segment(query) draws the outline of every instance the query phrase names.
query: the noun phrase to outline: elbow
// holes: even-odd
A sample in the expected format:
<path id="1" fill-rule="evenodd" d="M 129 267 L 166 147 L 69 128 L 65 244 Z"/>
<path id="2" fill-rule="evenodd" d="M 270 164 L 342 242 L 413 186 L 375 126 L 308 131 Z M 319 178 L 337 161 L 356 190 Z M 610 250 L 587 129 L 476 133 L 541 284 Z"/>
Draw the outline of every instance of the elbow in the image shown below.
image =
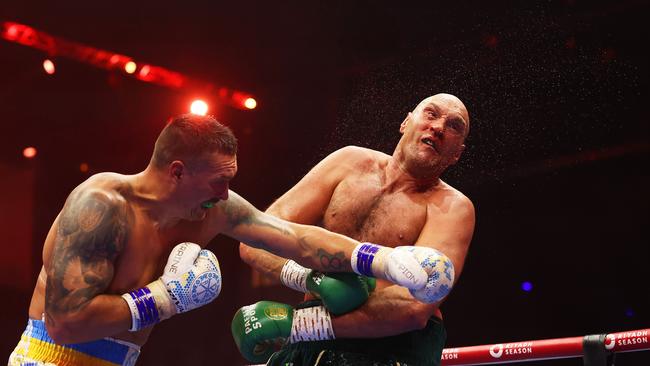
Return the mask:
<path id="1" fill-rule="evenodd" d="M 88 324 L 92 322 L 88 314 L 78 313 L 53 314 L 45 312 L 45 325 L 48 335 L 53 339 L 56 344 L 69 344 L 87 342 L 102 337 L 96 337 L 88 332 L 93 328 Z"/>
<path id="2" fill-rule="evenodd" d="M 245 244 L 240 242 L 239 247 L 239 254 L 242 261 L 250 265 L 252 256 L 251 253 L 252 248 Z"/>
<path id="3" fill-rule="evenodd" d="M 56 327 L 52 329 L 47 328 L 48 334 L 55 344 L 59 345 L 70 344 L 76 343 L 71 333 L 61 329 L 60 327 Z"/>
<path id="4" fill-rule="evenodd" d="M 428 321 L 433 313 L 432 309 L 428 306 L 418 306 L 416 305 L 411 307 L 413 309 L 405 313 L 406 318 L 404 321 L 408 326 L 409 330 L 417 330 L 424 329 L 427 325 Z"/>
<path id="5" fill-rule="evenodd" d="M 80 341 L 74 335 L 80 333 L 74 331 L 74 326 L 70 322 L 65 319 L 58 319 L 54 320 L 47 314 L 45 324 L 48 335 L 53 339 L 55 343 L 61 345 L 66 344 L 76 343 Z"/>

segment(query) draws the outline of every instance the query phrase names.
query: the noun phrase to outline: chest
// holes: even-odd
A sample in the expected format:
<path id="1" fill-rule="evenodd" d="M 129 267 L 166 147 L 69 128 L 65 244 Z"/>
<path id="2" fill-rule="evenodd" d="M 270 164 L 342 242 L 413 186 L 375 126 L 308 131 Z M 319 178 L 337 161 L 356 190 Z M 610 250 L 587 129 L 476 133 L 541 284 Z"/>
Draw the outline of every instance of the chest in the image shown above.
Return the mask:
<path id="1" fill-rule="evenodd" d="M 383 192 L 379 179 L 372 177 L 359 177 L 342 181 L 335 190 L 323 218 L 323 224 L 326 229 L 346 235 L 361 241 L 367 241 L 390 246 L 411 245 L 416 241 L 427 218 L 427 207 L 425 202 L 416 195 L 403 192 Z"/>
<path id="2" fill-rule="evenodd" d="M 110 287 L 111 292 L 119 293 L 146 285 L 162 275 L 169 256 L 174 246 L 183 242 L 193 242 L 205 247 L 210 239 L 203 233 L 201 223 L 182 223 L 172 228 L 165 230 L 158 230 L 152 222 L 142 217 L 136 217 L 127 242 L 124 249 L 115 263 L 114 277 Z"/>

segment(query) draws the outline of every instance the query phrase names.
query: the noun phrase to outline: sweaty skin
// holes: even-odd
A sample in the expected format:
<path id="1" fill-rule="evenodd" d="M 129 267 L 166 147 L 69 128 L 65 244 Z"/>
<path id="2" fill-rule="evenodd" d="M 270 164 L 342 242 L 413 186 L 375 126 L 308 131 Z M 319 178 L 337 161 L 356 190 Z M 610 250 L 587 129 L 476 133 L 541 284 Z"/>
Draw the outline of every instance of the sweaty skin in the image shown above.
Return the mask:
<path id="1" fill-rule="evenodd" d="M 155 280 L 161 275 L 172 248 L 180 242 L 193 242 L 205 247 L 219 232 L 259 248 L 269 250 L 281 255 L 291 257 L 305 265 L 328 271 L 351 271 L 349 258 L 357 242 L 341 235 L 328 232 L 321 228 L 290 223 L 259 211 L 237 194 L 229 190 L 229 182 L 237 172 L 236 157 L 215 153 L 206 158 L 205 166 L 192 172 L 177 160 L 162 170 L 150 167 L 135 176 L 106 173 L 97 174 L 81 184 L 70 194 L 62 210 L 55 220 L 45 240 L 43 252 L 43 266 L 34 290 L 28 315 L 35 320 L 44 317 L 49 335 L 59 344 L 85 342 L 109 336 L 141 345 L 146 341 L 153 327 L 134 332 L 127 332 L 131 325 L 130 310 L 120 294 L 142 287 Z M 335 256 L 344 259 L 332 266 L 321 258 Z"/>
<path id="2" fill-rule="evenodd" d="M 439 94 L 422 101 L 402 122 L 400 129 L 403 135 L 392 156 L 369 149 L 350 146 L 336 151 L 319 163 L 298 183 L 269 207 L 266 212 L 289 221 L 305 224 L 318 224 L 331 231 L 343 234 L 363 242 L 367 241 L 387 246 L 418 245 L 431 247 L 442 251 L 453 261 L 457 280 L 461 273 L 472 236 L 475 222 L 474 207 L 468 198 L 439 178 L 442 172 L 457 161 L 464 147 L 463 143 L 469 129 L 469 117 L 463 104 L 456 98 L 447 94 Z M 352 312 L 333 318 L 334 332 L 338 338 L 362 338 L 391 336 L 424 327 L 431 315 L 441 316 L 438 304 L 424 304 L 414 299 L 406 289 L 378 280 L 377 289 L 363 306 Z M 242 243 L 240 247 L 241 257 L 269 281 L 277 282 L 286 259 L 253 249 Z"/>

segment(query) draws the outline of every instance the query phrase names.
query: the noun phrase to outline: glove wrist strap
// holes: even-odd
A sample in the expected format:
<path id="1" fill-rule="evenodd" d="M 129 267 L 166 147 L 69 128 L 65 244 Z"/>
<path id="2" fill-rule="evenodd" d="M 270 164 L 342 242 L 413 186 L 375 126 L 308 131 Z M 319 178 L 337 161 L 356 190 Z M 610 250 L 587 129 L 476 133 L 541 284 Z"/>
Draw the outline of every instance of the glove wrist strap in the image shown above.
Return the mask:
<path id="1" fill-rule="evenodd" d="M 316 306 L 312 307 L 294 310 L 291 333 L 289 339 L 289 343 L 294 343 L 304 341 L 314 341 L 335 339 L 331 318 L 329 313 L 324 306 Z"/>
<path id="2" fill-rule="evenodd" d="M 307 277 L 310 271 L 309 269 L 304 267 L 292 260 L 288 260 L 284 265 L 281 270 L 280 279 L 283 285 L 293 289 L 300 292 L 307 293 L 308 291 L 307 287 L 306 282 Z"/>
<path id="3" fill-rule="evenodd" d="M 122 295 L 122 297 L 128 304 L 131 315 L 132 322 L 129 331 L 134 332 L 154 324 L 160 321 L 160 315 L 153 295 L 148 287 L 144 287 Z"/>
<path id="4" fill-rule="evenodd" d="M 384 258 L 388 249 L 382 246 L 370 243 L 360 243 L 354 250 L 351 257 L 351 267 L 355 273 L 366 276 L 371 277 L 385 278 L 384 272 L 385 262 Z"/>
<path id="5" fill-rule="evenodd" d="M 142 288 L 123 294 L 122 298 L 126 301 L 130 311 L 132 321 L 130 331 L 134 332 L 152 325 L 169 318 L 177 313 L 176 308 L 172 302 L 164 284 L 161 280 L 157 280 Z"/>

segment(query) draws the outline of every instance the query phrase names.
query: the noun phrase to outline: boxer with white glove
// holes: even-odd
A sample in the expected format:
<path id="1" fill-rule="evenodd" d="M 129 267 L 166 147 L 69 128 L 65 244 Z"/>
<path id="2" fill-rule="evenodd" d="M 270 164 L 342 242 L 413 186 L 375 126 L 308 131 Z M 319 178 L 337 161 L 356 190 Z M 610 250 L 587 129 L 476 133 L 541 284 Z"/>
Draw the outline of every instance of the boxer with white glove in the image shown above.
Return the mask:
<path id="1" fill-rule="evenodd" d="M 406 258 L 413 256 L 427 275 L 425 286 L 417 288 L 405 286 L 416 299 L 424 303 L 434 303 L 440 301 L 450 292 L 454 282 L 455 271 L 451 259 L 441 252 L 433 248 L 421 246 L 401 246 L 393 249 L 390 253 L 391 258 Z M 394 271 L 394 267 L 384 266 L 385 256 L 384 252 L 387 248 L 369 243 L 361 243 L 355 250 L 351 259 L 353 270 L 360 275 L 373 277 L 375 273 L 387 273 L 383 276 L 396 283 L 410 277 L 409 273 L 410 269 L 398 267 L 397 274 L 388 271 Z M 311 292 L 321 298 L 320 294 L 325 291 L 314 291 L 309 278 L 314 272 L 292 261 L 287 261 L 282 269 L 280 281 L 286 286 L 305 293 Z M 325 298 L 332 302 L 339 300 L 335 295 Z M 353 303 L 356 299 L 347 294 L 345 294 Z M 325 307 L 332 311 L 326 302 L 323 298 Z"/>
<path id="2" fill-rule="evenodd" d="M 433 248 L 420 246 L 402 246 L 394 249 L 404 250 L 415 254 L 423 269 L 428 273 L 428 277 L 426 285 L 422 288 L 417 290 L 411 289 L 409 291 L 416 299 L 424 303 L 434 303 L 440 301 L 449 294 L 453 286 L 455 273 L 453 264 L 450 258 L 443 253 Z"/>
<path id="3" fill-rule="evenodd" d="M 288 305 L 269 301 L 262 301 L 242 308 L 235 314 L 231 327 L 232 335 L 239 350 L 248 361 L 257 363 L 266 361 L 282 344 L 309 341 L 331 340 L 335 338 L 330 312 L 332 307 L 337 310 L 344 309 L 340 314 L 353 310 L 367 299 L 369 292 L 369 287 L 354 285 L 358 282 L 364 284 L 362 277 L 339 280 L 305 268 L 292 261 L 287 261 L 281 270 L 281 283 L 298 291 L 314 294 L 323 301 L 323 305 L 305 303 L 295 309 Z M 419 289 L 409 289 L 412 296 L 422 303 L 434 303 L 442 300 L 451 290 L 455 274 L 452 261 L 443 253 L 433 248 L 420 246 L 401 246 L 388 253 L 402 257 L 412 255 L 416 258 L 423 270 L 428 274 L 426 285 Z M 387 259 L 382 256 L 386 248 L 364 242 L 354 251 L 352 268 L 359 274 L 372 274 L 373 264 L 383 271 L 381 263 Z"/>
<path id="4" fill-rule="evenodd" d="M 267 365 L 299 364 L 316 360 L 321 364 L 414 364 L 439 365 L 445 342 L 445 333 L 439 306 L 453 283 L 461 274 L 475 225 L 474 207 L 470 199 L 439 177 L 446 169 L 457 162 L 465 147 L 464 141 L 469 129 L 469 115 L 461 100 L 452 95 L 441 93 L 422 100 L 398 126 L 402 136 L 392 155 L 356 146 L 348 146 L 335 151 L 316 165 L 297 183 L 270 206 L 266 211 L 282 219 L 303 224 L 320 225 L 324 228 L 357 239 L 389 245 L 415 244 L 417 249 L 396 249 L 395 253 L 415 255 L 420 268 L 425 268 L 427 284 L 421 288 L 408 290 L 377 281 L 378 288 L 363 306 L 345 315 L 333 317 L 332 322 L 337 339 L 317 342 L 300 342 L 286 345 L 268 361 Z M 287 258 L 301 258 L 294 256 L 274 257 L 241 244 L 240 256 L 269 282 L 278 277 Z M 377 273 L 374 252 L 371 245 L 349 257 L 356 273 Z M 430 243 L 453 261 L 453 266 L 440 254 L 422 247 Z"/>
<path id="5" fill-rule="evenodd" d="M 351 266 L 355 273 L 366 276 L 380 278 L 413 290 L 418 290 L 423 288 L 426 284 L 429 274 L 422 266 L 421 261 L 413 251 L 404 250 L 405 247 L 392 248 L 370 243 L 360 243 L 354 250 L 351 257 Z"/>
<path id="6" fill-rule="evenodd" d="M 175 246 L 170 255 L 162 277 L 144 287 L 122 295 L 131 310 L 132 323 L 130 331 L 137 331 L 169 318 L 178 313 L 182 313 L 210 303 L 219 295 L 221 288 L 221 274 L 217 257 L 210 251 L 205 249 L 201 250 L 200 246 L 193 243 L 185 242 Z"/>

